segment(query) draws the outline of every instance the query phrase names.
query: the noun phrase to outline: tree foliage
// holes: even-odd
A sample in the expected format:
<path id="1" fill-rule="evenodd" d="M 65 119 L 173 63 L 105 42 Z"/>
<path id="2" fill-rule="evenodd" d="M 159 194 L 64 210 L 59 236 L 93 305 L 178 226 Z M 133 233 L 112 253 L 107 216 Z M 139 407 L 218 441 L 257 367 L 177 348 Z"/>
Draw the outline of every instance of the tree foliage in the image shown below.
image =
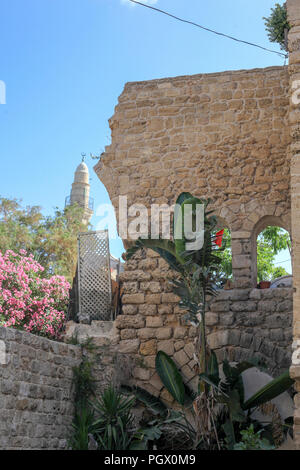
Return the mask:
<path id="1" fill-rule="evenodd" d="M 271 13 L 269 17 L 262 17 L 265 22 L 266 30 L 268 34 L 268 37 L 271 42 L 275 42 L 279 44 L 282 50 L 287 50 L 286 32 L 290 29 L 290 25 L 287 18 L 287 13 L 286 4 L 281 5 L 276 3 L 274 8 L 271 9 Z"/>
<path id="2" fill-rule="evenodd" d="M 9 199 L 0 197 L 0 251 L 4 252 L 9 249 L 15 252 L 19 252 L 22 249 L 26 250 L 29 254 L 33 254 L 34 258 L 45 268 L 44 276 L 53 275 L 61 275 L 66 277 L 70 282 L 74 275 L 76 267 L 77 255 L 77 237 L 78 233 L 87 229 L 86 225 L 81 222 L 83 213 L 83 209 L 77 205 L 69 206 L 62 210 L 56 208 L 53 216 L 43 216 L 40 206 L 32 206 L 22 207 L 21 202 L 15 199 Z"/>
<path id="3" fill-rule="evenodd" d="M 275 258 L 278 253 L 284 250 L 291 250 L 291 244 L 289 234 L 282 228 L 275 226 L 267 226 L 260 234 L 257 239 L 257 264 L 258 282 L 265 280 L 271 280 L 290 274 L 281 266 L 274 264 Z M 224 276 L 231 280 L 232 276 L 232 264 L 231 241 L 231 235 L 229 230 L 225 228 L 223 239 L 223 250 L 218 254 L 222 260 L 222 269 Z"/>

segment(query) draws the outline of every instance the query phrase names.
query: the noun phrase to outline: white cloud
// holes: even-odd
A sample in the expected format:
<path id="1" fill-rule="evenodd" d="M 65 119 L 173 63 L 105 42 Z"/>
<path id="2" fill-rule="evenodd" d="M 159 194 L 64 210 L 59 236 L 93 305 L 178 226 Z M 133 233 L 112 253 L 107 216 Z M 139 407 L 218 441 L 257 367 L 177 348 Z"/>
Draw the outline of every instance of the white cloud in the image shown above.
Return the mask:
<path id="1" fill-rule="evenodd" d="M 142 3 L 150 5 L 153 5 L 157 3 L 159 1 L 157 0 L 141 0 L 141 4 Z M 129 5 L 135 7 L 133 6 L 138 6 L 129 0 L 121 0 L 121 3 Z"/>

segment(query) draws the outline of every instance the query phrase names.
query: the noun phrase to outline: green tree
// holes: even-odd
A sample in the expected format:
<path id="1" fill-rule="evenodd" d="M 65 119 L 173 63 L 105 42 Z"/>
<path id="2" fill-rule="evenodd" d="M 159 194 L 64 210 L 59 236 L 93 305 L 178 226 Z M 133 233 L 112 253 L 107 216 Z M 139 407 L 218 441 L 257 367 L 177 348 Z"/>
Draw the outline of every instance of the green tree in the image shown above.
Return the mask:
<path id="1" fill-rule="evenodd" d="M 231 235 L 229 230 L 228 229 L 224 229 L 224 233 L 222 241 L 222 246 L 223 250 L 218 253 L 218 256 L 221 258 L 222 262 L 221 267 L 222 273 L 225 278 L 230 279 L 232 278 L 232 262 L 231 241 Z"/>
<path id="2" fill-rule="evenodd" d="M 281 266 L 274 265 L 275 257 L 280 251 L 288 249 L 291 254 L 291 247 L 290 238 L 288 232 L 279 227 L 273 226 L 267 226 L 259 235 L 257 239 L 257 278 L 258 282 L 265 280 L 271 280 L 283 276 L 288 275 L 288 272 Z"/>
<path id="3" fill-rule="evenodd" d="M 77 205 L 69 206 L 62 210 L 56 208 L 53 216 L 43 216 L 40 206 L 32 206 L 22 207 L 21 202 L 15 199 L 0 198 L 0 251 L 4 252 L 8 249 L 18 252 L 21 249 L 25 249 L 29 254 L 33 254 L 35 258 L 45 269 L 45 276 L 49 274 L 64 275 L 70 282 L 74 275 L 76 267 L 77 257 L 77 236 L 79 232 L 87 230 L 86 225 L 81 222 L 83 213 L 83 209 Z"/>
<path id="4" fill-rule="evenodd" d="M 266 30 L 268 34 L 268 37 L 271 42 L 275 42 L 279 44 L 282 50 L 287 50 L 287 33 L 290 29 L 290 25 L 287 18 L 287 13 L 286 4 L 281 5 L 276 3 L 274 8 L 271 9 L 271 13 L 269 17 L 262 17 L 265 22 Z"/>
<path id="5" fill-rule="evenodd" d="M 260 233 L 257 239 L 257 264 L 258 282 L 265 280 L 270 280 L 290 274 L 281 266 L 276 266 L 274 263 L 276 255 L 283 250 L 288 249 L 291 254 L 291 244 L 288 232 L 281 228 L 276 226 L 268 226 Z M 231 235 L 229 229 L 224 229 L 223 246 L 224 250 L 217 255 L 222 259 L 222 269 L 224 276 L 231 280 L 232 276 L 232 264 L 231 241 Z"/>

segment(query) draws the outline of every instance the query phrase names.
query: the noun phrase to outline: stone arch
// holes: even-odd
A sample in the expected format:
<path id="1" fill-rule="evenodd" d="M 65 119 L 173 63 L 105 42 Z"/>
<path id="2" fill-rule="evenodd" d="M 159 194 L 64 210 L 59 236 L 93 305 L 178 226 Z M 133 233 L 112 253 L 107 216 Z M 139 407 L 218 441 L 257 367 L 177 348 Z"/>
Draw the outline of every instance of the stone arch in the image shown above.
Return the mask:
<path id="1" fill-rule="evenodd" d="M 256 334 L 248 333 L 245 328 L 220 329 L 212 333 L 208 337 L 208 341 L 210 346 L 216 354 L 220 364 L 225 358 L 231 362 L 242 362 L 254 358 L 260 362 L 272 376 L 276 376 L 282 373 L 290 365 L 291 357 L 291 345 L 285 346 L 280 345 L 273 339 L 263 337 L 260 333 Z"/>
<path id="2" fill-rule="evenodd" d="M 265 215 L 257 221 L 252 230 L 251 237 L 251 258 L 252 264 L 251 275 L 252 285 L 256 288 L 257 280 L 257 236 L 268 226 L 276 226 L 285 229 L 289 233 L 291 238 L 291 230 L 289 220 L 285 217 L 280 217 L 273 215 Z"/>

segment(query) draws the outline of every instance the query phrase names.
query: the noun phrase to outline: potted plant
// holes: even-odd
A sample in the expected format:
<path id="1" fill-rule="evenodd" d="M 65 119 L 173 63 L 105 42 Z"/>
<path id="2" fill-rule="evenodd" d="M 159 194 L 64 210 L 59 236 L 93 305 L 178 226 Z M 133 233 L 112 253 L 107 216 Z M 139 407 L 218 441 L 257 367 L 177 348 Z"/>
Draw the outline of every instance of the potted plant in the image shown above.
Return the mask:
<path id="1" fill-rule="evenodd" d="M 263 280 L 259 282 L 259 288 L 262 289 L 266 289 L 270 288 L 271 282 L 266 280 Z"/>

